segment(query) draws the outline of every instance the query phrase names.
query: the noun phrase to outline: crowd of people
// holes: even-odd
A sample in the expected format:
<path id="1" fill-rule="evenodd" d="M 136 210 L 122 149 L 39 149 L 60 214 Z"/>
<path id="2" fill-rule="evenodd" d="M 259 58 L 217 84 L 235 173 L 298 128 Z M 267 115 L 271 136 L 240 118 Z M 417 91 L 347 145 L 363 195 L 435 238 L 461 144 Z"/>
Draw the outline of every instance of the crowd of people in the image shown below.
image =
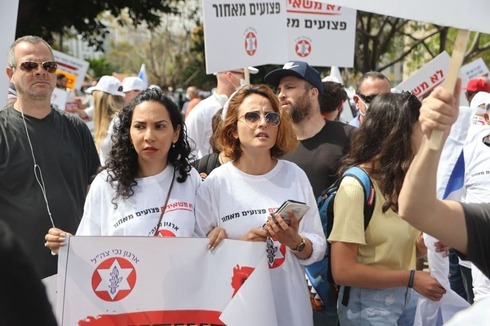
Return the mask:
<path id="1" fill-rule="evenodd" d="M 208 250 L 218 250 L 223 239 L 262 242 L 268 254 L 277 325 L 414 325 L 419 296 L 438 303 L 449 290 L 428 272 L 416 268 L 417 258 L 424 257 L 428 249 L 423 240 L 422 231 L 440 240 L 434 249 L 444 255 L 450 246 L 461 257 L 474 263 L 480 273 L 477 284 L 480 299 L 490 292 L 490 242 L 487 235 L 490 221 L 490 206 L 485 203 L 490 184 L 483 176 L 490 172 L 485 166 L 490 134 L 490 86 L 484 78 L 467 85 L 467 94 L 475 107 L 467 121 L 469 140 L 462 151 L 471 170 L 465 178 L 466 195 L 463 203 L 437 198 L 436 189 L 439 158 L 443 149 L 433 150 L 428 145 L 430 134 L 437 129 L 447 138 L 458 116 L 460 84 L 452 93 L 438 87 L 422 102 L 409 92 L 392 92 L 389 79 L 378 71 L 362 74 L 355 86 L 354 104 L 358 114 L 349 124 L 340 122 L 338 117 L 348 96 L 340 83 L 322 80 L 320 73 L 306 62 L 294 61 L 268 73 L 261 84 L 247 85 L 243 68 L 216 73 L 216 90 L 203 100 L 195 86 L 187 88 L 188 102 L 181 107 L 159 87 L 149 87 L 136 77 L 127 77 L 122 81 L 112 76 L 102 76 L 96 84 L 86 90 L 92 99 L 71 113 L 51 107 L 51 96 L 55 87 L 66 89 L 66 80 L 56 74 L 57 66 L 49 43 L 36 36 L 23 36 L 11 45 L 7 60 L 7 74 L 12 84 L 8 102 L 0 112 L 0 252 L 12 276 L 20 268 L 19 276 L 1 282 L 0 290 L 29 287 L 37 292 L 26 308 L 39 313 L 38 325 L 57 325 L 39 279 L 56 274 L 57 254 L 70 235 L 102 236 L 208 237 Z M 366 228 L 363 215 L 364 189 L 353 177 L 345 177 L 340 184 L 334 207 L 335 219 L 331 234 L 324 233 L 315 199 L 352 165 L 363 169 L 371 180 L 376 198 L 372 217 Z M 321 260 L 326 255 L 327 241 L 331 243 L 332 274 L 339 289 L 337 302 L 323 302 L 305 276 L 305 266 Z M 273 213 L 287 198 L 305 203 L 311 208 L 303 217 L 289 211 L 286 218 Z M 2 303 L 1 321 L 12 320 L 16 301 Z M 124 217 L 150 207 L 158 207 L 142 218 L 128 219 Z M 459 316 L 454 320 L 481 320 L 486 312 L 482 307 L 477 315 Z M 246 216 L 236 213 L 249 210 L 257 213 Z M 173 210 L 175 202 L 188 209 Z"/>

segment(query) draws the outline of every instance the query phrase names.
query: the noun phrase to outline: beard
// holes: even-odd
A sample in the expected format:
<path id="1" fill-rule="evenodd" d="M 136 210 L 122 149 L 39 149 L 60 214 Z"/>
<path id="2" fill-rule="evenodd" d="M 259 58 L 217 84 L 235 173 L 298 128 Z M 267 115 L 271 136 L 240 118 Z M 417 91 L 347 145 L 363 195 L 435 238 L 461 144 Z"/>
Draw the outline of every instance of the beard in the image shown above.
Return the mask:
<path id="1" fill-rule="evenodd" d="M 294 123 L 298 123 L 302 122 L 305 118 L 309 116 L 312 109 L 311 108 L 311 101 L 308 95 L 308 93 L 307 93 L 302 96 L 302 97 L 298 99 L 297 103 L 291 106 L 290 113 L 291 118 L 293 122 Z"/>

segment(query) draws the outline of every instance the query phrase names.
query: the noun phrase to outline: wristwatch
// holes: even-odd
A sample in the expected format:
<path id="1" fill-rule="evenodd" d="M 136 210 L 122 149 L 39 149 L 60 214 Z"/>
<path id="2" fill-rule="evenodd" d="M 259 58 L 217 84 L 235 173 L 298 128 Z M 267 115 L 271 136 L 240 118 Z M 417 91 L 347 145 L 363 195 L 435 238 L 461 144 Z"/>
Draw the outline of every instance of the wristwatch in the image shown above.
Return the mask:
<path id="1" fill-rule="evenodd" d="M 302 239 L 300 243 L 298 243 L 295 249 L 292 249 L 293 252 L 299 252 L 303 251 L 306 245 L 306 241 L 304 237 L 302 237 Z"/>

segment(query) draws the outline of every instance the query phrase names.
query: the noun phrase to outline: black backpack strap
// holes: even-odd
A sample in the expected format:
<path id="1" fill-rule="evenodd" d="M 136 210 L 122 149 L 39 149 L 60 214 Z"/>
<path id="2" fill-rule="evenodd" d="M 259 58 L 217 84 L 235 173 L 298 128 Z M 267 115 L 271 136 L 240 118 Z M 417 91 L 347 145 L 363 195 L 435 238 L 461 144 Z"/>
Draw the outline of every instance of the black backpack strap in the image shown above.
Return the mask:
<path id="1" fill-rule="evenodd" d="M 193 165 L 200 174 L 205 172 L 206 176 L 210 174 L 212 170 L 221 165 L 219 162 L 219 153 L 213 153 L 205 156 L 200 159 L 196 160 L 193 164 Z"/>
<path id="2" fill-rule="evenodd" d="M 213 152 L 212 154 L 208 155 L 207 163 L 205 172 L 209 175 L 213 169 L 214 170 L 217 167 L 221 165 L 219 162 L 219 153 Z"/>

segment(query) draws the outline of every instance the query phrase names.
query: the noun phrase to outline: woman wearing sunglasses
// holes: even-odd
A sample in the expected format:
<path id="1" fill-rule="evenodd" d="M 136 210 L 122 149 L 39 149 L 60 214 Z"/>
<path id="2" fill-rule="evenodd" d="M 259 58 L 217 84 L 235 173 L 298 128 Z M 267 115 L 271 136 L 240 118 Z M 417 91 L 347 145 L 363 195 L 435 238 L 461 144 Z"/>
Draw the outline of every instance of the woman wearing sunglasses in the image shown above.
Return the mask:
<path id="1" fill-rule="evenodd" d="M 304 266 L 323 258 L 326 243 L 311 186 L 304 172 L 293 163 L 279 159 L 282 155 L 295 148 L 297 142 L 289 115 L 283 114 L 276 96 L 269 87 L 262 85 L 244 86 L 231 98 L 226 116 L 218 131 L 217 140 L 221 149 L 231 161 L 217 168 L 208 176 L 199 189 L 196 200 L 196 234 L 210 238 L 208 248 L 219 250 L 218 244 L 225 238 L 251 241 L 264 242 L 264 249 L 267 253 L 274 295 L 278 325 L 312 325 L 312 314 L 308 291 L 305 280 Z M 288 212 L 290 224 L 278 214 L 274 214 L 276 222 L 268 217 L 287 199 L 304 202 L 311 207 L 302 220 L 292 212 Z"/>
<path id="2" fill-rule="evenodd" d="M 406 92 L 401 94 L 386 93 L 378 95 L 372 102 L 361 126 L 353 138 L 350 151 L 344 159 L 339 174 L 351 166 L 358 166 L 364 169 L 371 179 L 375 194 L 374 211 L 366 229 L 364 222 L 364 189 L 360 182 L 350 176 L 343 178 L 336 195 L 334 205 L 335 218 L 329 240 L 331 244 L 331 267 L 334 280 L 341 286 L 337 303 L 340 325 L 414 325 L 417 292 L 433 301 L 439 301 L 445 292 L 441 284 L 424 271 L 415 271 L 415 262 L 416 256 L 425 254 L 426 249 L 419 237 L 420 233 L 398 215 L 398 198 L 405 175 L 414 156 L 417 152 L 423 137 L 418 120 L 421 103 L 413 94 Z"/>

